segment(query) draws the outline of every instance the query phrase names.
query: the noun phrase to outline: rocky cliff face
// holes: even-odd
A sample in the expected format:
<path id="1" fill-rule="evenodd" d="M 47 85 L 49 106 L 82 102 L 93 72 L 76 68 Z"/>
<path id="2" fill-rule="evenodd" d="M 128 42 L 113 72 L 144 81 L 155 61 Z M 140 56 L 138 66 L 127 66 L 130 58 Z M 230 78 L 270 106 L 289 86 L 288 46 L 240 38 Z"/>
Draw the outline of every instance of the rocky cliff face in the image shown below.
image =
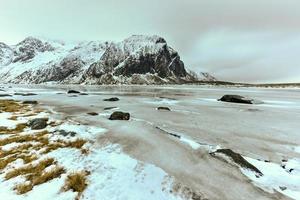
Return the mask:
<path id="1" fill-rule="evenodd" d="M 18 44 L 13 46 L 9 46 L 0 42 L 0 82 L 5 83 L 44 83 L 79 84 L 153 84 L 176 83 L 181 83 L 190 79 L 189 75 L 186 71 L 184 65 L 176 51 L 170 47 L 164 39 L 158 36 L 149 36 L 135 35 L 120 42 L 84 42 L 73 44 L 67 44 L 60 42 L 40 40 L 32 37 L 27 38 Z"/>
<path id="2" fill-rule="evenodd" d="M 13 51 L 9 46 L 5 44 L 0 42 L 0 66 L 5 66 L 9 64 L 10 62 L 11 64 L 11 60 L 13 56 Z"/>

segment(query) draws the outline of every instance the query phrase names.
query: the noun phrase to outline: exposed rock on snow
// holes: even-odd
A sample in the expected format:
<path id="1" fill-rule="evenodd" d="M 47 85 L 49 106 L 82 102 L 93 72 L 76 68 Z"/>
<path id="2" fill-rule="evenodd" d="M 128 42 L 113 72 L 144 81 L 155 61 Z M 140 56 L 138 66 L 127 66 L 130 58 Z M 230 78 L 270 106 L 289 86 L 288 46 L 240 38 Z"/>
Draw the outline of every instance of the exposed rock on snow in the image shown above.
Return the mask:
<path id="1" fill-rule="evenodd" d="M 53 41 L 46 41 L 31 37 L 27 38 L 18 44 L 13 46 L 9 46 L 0 42 L 0 80 L 4 83 L 54 83 L 77 84 L 153 84 L 176 83 L 181 83 L 190 79 L 189 73 L 187 73 L 178 53 L 168 45 L 164 38 L 157 36 L 134 35 L 121 42 L 83 42 L 75 44 L 66 44 Z"/>
<path id="2" fill-rule="evenodd" d="M 128 120 L 130 119 L 130 115 L 129 113 L 125 113 L 120 111 L 115 111 L 117 112 L 113 112 L 109 118 L 111 120 Z"/>
<path id="3" fill-rule="evenodd" d="M 116 109 L 118 107 L 105 107 L 104 110 L 109 110 Z"/>
<path id="4" fill-rule="evenodd" d="M 86 114 L 93 116 L 97 116 L 99 114 L 95 112 L 90 112 Z"/>
<path id="5" fill-rule="evenodd" d="M 254 100 L 246 98 L 242 96 L 238 95 L 224 95 L 223 97 L 218 100 L 221 101 L 233 103 L 238 103 L 249 104 L 253 104 L 253 102 Z"/>
<path id="6" fill-rule="evenodd" d="M 38 130 L 43 129 L 47 126 L 48 118 L 38 118 L 30 120 L 28 124 L 31 128 L 33 130 Z"/>
<path id="7" fill-rule="evenodd" d="M 79 94 L 81 92 L 74 90 L 70 90 L 66 93 L 71 94 Z"/>
<path id="8" fill-rule="evenodd" d="M 170 108 L 166 107 L 158 107 L 157 110 L 160 110 L 171 111 Z"/>
<path id="9" fill-rule="evenodd" d="M 263 175 L 261 171 L 256 168 L 256 167 L 251 164 L 239 154 L 235 152 L 230 149 L 219 149 L 214 152 L 210 153 L 212 154 L 210 155 L 217 156 L 221 154 L 222 154 L 226 156 L 231 159 L 234 163 L 243 168 L 253 171 L 259 175 L 261 176 Z"/>
<path id="10" fill-rule="evenodd" d="M 115 97 L 111 97 L 113 98 L 104 99 L 104 101 L 111 101 L 111 102 L 115 101 L 119 101 L 119 98 Z"/>
<path id="11" fill-rule="evenodd" d="M 26 104 L 38 104 L 38 102 L 33 100 L 26 100 L 28 101 L 24 101 L 21 103 Z"/>
<path id="12" fill-rule="evenodd" d="M 55 133 L 61 135 L 65 137 L 71 135 L 69 136 L 74 137 L 76 134 L 76 132 L 70 131 L 60 130 L 58 130 L 53 133 Z"/>
<path id="13" fill-rule="evenodd" d="M 14 93 L 14 95 L 19 96 L 34 96 L 38 94 L 33 93 Z"/>

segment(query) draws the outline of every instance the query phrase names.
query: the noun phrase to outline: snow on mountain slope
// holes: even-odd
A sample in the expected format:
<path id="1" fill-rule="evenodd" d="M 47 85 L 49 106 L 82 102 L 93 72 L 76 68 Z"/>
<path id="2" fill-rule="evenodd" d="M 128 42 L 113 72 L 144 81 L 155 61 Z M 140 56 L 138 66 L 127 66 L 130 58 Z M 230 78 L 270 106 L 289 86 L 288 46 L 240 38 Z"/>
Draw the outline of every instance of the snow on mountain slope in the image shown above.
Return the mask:
<path id="1" fill-rule="evenodd" d="M 9 64 L 11 61 L 11 59 L 13 55 L 13 51 L 9 46 L 5 44 L 0 42 L 0 66 L 4 66 Z"/>
<path id="2" fill-rule="evenodd" d="M 10 46 L 0 42 L 0 81 L 3 83 L 43 83 L 90 84 L 153 84 L 178 83 L 193 79 L 186 71 L 184 65 L 176 51 L 167 45 L 166 40 L 158 36 L 152 36 L 134 35 L 121 42 L 83 42 L 66 44 L 62 42 L 47 40 L 41 40 L 33 37 L 29 37 L 16 45 Z M 217 79 L 206 73 L 201 73 L 201 80 L 214 81 Z"/>
<path id="3" fill-rule="evenodd" d="M 208 81 L 217 81 L 217 78 L 216 78 L 210 74 L 206 72 L 200 72 L 200 75 L 199 80 Z"/>
<path id="4" fill-rule="evenodd" d="M 2 43 L 0 45 L 0 81 L 3 83 L 43 83 L 52 82 L 56 83 L 77 84 L 151 84 L 174 83 L 190 79 L 178 54 L 173 48 L 169 47 L 164 39 L 158 36 L 152 36 L 134 35 L 121 42 L 85 42 L 70 44 L 54 41 L 41 40 L 36 38 L 30 37 L 13 46 L 9 46 Z"/>

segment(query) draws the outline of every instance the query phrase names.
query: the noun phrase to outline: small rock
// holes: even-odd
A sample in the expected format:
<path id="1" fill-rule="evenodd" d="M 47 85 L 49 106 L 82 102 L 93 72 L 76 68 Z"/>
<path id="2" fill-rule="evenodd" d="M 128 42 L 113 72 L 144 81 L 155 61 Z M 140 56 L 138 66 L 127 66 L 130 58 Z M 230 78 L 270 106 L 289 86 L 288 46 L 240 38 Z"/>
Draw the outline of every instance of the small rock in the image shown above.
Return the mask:
<path id="1" fill-rule="evenodd" d="M 81 93 L 78 95 L 89 95 L 86 93 Z"/>
<path id="2" fill-rule="evenodd" d="M 286 159 L 282 159 L 282 162 L 287 162 L 289 160 Z"/>
<path id="3" fill-rule="evenodd" d="M 295 170 L 292 168 L 290 169 L 289 170 L 290 173 Z"/>
<path id="4" fill-rule="evenodd" d="M 108 107 L 104 108 L 104 110 L 109 110 L 117 108 L 118 107 Z"/>
<path id="5" fill-rule="evenodd" d="M 257 109 L 247 109 L 248 111 L 253 112 L 258 112 L 262 110 Z"/>
<path id="6" fill-rule="evenodd" d="M 70 90 L 66 93 L 71 94 L 79 94 L 81 92 L 74 90 Z"/>
<path id="7" fill-rule="evenodd" d="M 158 98 L 164 99 L 171 100 L 176 100 L 178 99 L 167 97 L 162 97 L 164 96 Z"/>
<path id="8" fill-rule="evenodd" d="M 130 119 L 130 115 L 129 113 L 125 113 L 120 111 L 115 111 L 117 112 L 112 113 L 110 117 L 108 118 L 111 120 L 128 120 Z"/>
<path id="9" fill-rule="evenodd" d="M 34 96 L 38 94 L 33 93 L 14 93 L 14 95 L 19 96 Z"/>
<path id="10" fill-rule="evenodd" d="M 39 104 L 37 103 L 39 102 L 35 101 L 27 100 L 29 101 L 24 101 L 21 103 L 26 104 Z"/>
<path id="11" fill-rule="evenodd" d="M 157 110 L 160 110 L 171 111 L 170 108 L 166 107 L 158 107 Z"/>
<path id="12" fill-rule="evenodd" d="M 279 186 L 279 188 L 283 191 L 287 189 L 287 187 L 283 186 Z"/>
<path id="13" fill-rule="evenodd" d="M 218 100 L 220 101 L 234 103 L 250 104 L 253 104 L 253 100 L 239 95 L 224 95 L 223 97 Z"/>
<path id="14" fill-rule="evenodd" d="M 86 114 L 93 116 L 97 116 L 99 114 L 95 112 L 90 112 Z"/>
<path id="15" fill-rule="evenodd" d="M 13 95 L 5 94 L 0 94 L 0 97 L 11 97 Z"/>
<path id="16" fill-rule="evenodd" d="M 119 98 L 115 97 L 111 97 L 113 98 L 104 99 L 103 101 L 112 101 L 110 102 L 115 101 L 119 101 Z"/>
<path id="17" fill-rule="evenodd" d="M 33 130 L 38 130 L 43 129 L 47 126 L 48 118 L 38 118 L 30 120 L 28 124 L 31 128 Z"/>
<path id="18" fill-rule="evenodd" d="M 60 130 L 56 131 L 59 132 L 57 133 L 65 137 L 69 135 L 72 137 L 73 137 L 78 133 L 71 131 Z"/>

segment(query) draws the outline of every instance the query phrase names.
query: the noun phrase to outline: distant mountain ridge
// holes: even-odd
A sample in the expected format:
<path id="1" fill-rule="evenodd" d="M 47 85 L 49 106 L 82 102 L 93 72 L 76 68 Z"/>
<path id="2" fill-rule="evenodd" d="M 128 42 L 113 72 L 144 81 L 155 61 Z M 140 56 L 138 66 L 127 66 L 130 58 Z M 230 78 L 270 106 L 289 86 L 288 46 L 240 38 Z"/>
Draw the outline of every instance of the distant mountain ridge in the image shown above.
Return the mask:
<path id="1" fill-rule="evenodd" d="M 169 46 L 164 38 L 157 36 L 134 35 L 120 42 L 99 42 L 93 41 L 89 42 L 69 43 L 38 39 L 33 37 L 29 37 L 16 45 L 10 46 L 0 42 L 0 83 L 28 83 L 36 84 L 47 83 L 70 84 L 169 84 L 189 82 L 194 79 L 186 70 L 183 62 L 177 52 Z M 208 81 L 211 77 L 208 74 L 204 76 Z"/>

